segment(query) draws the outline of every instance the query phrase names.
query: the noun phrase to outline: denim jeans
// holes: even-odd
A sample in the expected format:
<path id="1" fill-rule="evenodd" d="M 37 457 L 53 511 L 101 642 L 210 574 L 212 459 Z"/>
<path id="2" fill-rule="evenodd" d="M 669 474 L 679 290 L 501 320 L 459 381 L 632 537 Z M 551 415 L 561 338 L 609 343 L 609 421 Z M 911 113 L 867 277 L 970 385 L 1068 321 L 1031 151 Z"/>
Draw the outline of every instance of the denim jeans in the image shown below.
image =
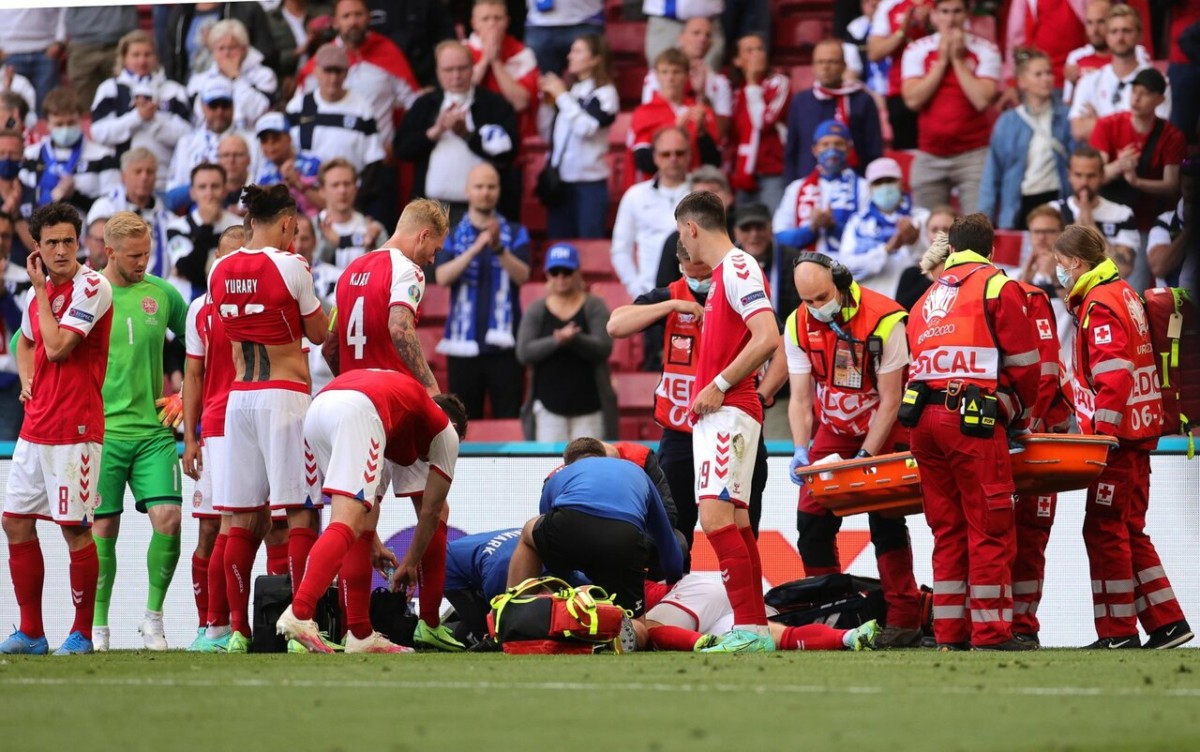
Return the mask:
<path id="1" fill-rule="evenodd" d="M 564 198 L 561 204 L 550 209 L 547 216 L 547 239 L 554 240 L 577 238 L 598 238 L 609 237 L 606 226 L 609 204 L 608 180 L 601 180 L 592 182 L 562 183 Z"/>
<path id="2" fill-rule="evenodd" d="M 29 53 L 9 54 L 4 57 L 4 63 L 13 67 L 15 72 L 28 78 L 35 88 L 39 109 L 41 108 L 47 94 L 59 85 L 61 76 L 59 61 L 50 59 L 42 52 L 33 52 Z"/>
<path id="3" fill-rule="evenodd" d="M 560 26 L 526 26 L 524 42 L 535 54 L 539 71 L 561 73 L 566 67 L 567 56 L 574 41 L 585 34 L 592 33 L 604 34 L 603 24 L 593 23 L 583 23 L 574 25 Z"/>

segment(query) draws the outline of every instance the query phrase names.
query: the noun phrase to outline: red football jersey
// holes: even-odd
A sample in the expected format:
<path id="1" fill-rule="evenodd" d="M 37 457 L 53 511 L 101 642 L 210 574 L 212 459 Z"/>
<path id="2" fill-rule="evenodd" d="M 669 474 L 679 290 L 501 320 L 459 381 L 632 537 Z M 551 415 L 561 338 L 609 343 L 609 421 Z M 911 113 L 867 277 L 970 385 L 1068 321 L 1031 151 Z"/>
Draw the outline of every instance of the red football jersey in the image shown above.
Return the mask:
<path id="1" fill-rule="evenodd" d="M 392 342 L 388 326 L 391 308 L 398 305 L 407 306 L 417 316 L 425 285 L 425 278 L 420 268 L 399 250 L 387 248 L 368 253 L 356 259 L 347 266 L 339 279 L 336 290 L 336 332 L 341 372 L 369 368 L 410 372 Z"/>
<path id="2" fill-rule="evenodd" d="M 203 400 L 201 426 L 201 438 L 224 436 L 225 417 L 230 388 L 236 376 L 231 346 L 220 317 L 213 314 L 212 304 L 205 298 L 198 298 L 189 306 L 186 337 L 186 349 L 188 357 L 203 360 L 205 365 L 203 381 Z"/>
<path id="3" fill-rule="evenodd" d="M 761 268 L 755 259 L 739 249 L 733 248 L 712 271 L 713 283 L 705 304 L 701 343 L 696 374 L 696 392 L 705 387 L 733 361 L 750 340 L 750 332 L 745 322 L 755 315 L 765 313 L 774 316 L 766 284 Z M 756 391 L 755 376 L 751 374 L 731 387 L 724 396 L 723 405 L 737 408 L 761 422 L 763 415 Z"/>
<path id="4" fill-rule="evenodd" d="M 449 425 L 449 418 L 427 393 L 424 386 L 405 371 L 370 369 L 359 369 L 336 376 L 322 391 L 350 390 L 360 392 L 371 400 L 382 421 L 387 440 L 384 456 L 398 465 L 407 466 L 428 456 L 433 439 Z M 453 468 L 439 468 L 449 478 Z"/>
<path id="5" fill-rule="evenodd" d="M 314 292 L 314 281 L 307 262 L 299 255 L 270 248 L 250 250 L 243 248 L 217 260 L 211 270 L 209 280 L 209 295 L 231 341 L 270 345 L 283 345 L 300 340 L 303 335 L 302 319 L 320 311 L 320 303 Z"/>
<path id="6" fill-rule="evenodd" d="M 988 146 L 991 132 L 991 123 L 985 113 L 977 111 L 964 92 L 952 70 L 945 72 L 934 95 L 918 113 L 918 145 L 921 150 L 940 157 L 949 157 Z M 998 81 L 1001 75 L 1001 59 L 998 48 L 989 41 L 971 34 L 965 34 L 966 58 L 975 77 Z M 939 58 L 940 33 L 915 41 L 907 47 L 902 60 L 902 78 L 906 80 L 925 77 Z"/>
<path id="7" fill-rule="evenodd" d="M 107 368 L 112 316 L 112 292 L 110 283 L 99 273 L 81 264 L 72 279 L 57 286 L 48 279 L 46 290 L 53 314 L 60 327 L 80 335 L 83 339 L 64 361 L 53 363 L 47 357 L 40 329 L 37 297 L 30 293 L 21 324 L 22 335 L 34 344 L 34 365 L 31 400 L 25 403 L 25 415 L 19 437 L 35 444 L 58 445 L 103 441 L 104 431 L 103 385 Z"/>

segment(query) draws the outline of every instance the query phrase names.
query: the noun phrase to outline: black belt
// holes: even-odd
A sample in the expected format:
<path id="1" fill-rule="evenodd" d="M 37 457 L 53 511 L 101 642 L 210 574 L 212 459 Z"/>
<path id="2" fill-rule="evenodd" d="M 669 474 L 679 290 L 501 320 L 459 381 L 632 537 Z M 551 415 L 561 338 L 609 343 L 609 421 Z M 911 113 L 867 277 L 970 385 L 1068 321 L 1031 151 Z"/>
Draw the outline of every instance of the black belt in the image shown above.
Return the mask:
<path id="1" fill-rule="evenodd" d="M 962 397 L 965 390 L 965 384 L 957 394 L 952 394 L 946 390 L 929 390 L 926 404 L 936 404 L 941 405 L 952 411 L 957 412 L 959 408 L 959 401 Z M 993 392 L 983 392 L 987 395 L 994 394 Z"/>

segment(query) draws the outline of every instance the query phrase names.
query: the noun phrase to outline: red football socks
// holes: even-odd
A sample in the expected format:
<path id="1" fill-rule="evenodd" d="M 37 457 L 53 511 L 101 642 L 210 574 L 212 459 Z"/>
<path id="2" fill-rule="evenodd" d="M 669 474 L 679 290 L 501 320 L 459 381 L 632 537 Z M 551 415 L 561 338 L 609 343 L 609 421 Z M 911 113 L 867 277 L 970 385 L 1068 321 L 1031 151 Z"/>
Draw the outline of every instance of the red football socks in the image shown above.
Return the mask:
<path id="1" fill-rule="evenodd" d="M 260 541 L 249 529 L 234 527 L 229 531 L 224 553 L 224 564 L 230 623 L 231 629 L 247 637 L 251 635 L 249 616 L 249 601 L 251 586 L 251 573 Z"/>
<path id="2" fill-rule="evenodd" d="M 656 650 L 671 651 L 681 651 L 692 652 L 699 639 L 703 636 L 701 633 L 679 627 L 665 625 L 654 627 L 648 630 L 648 638 L 650 643 Z"/>
<path id="3" fill-rule="evenodd" d="M 785 629 L 779 643 L 779 650 L 841 650 L 845 648 L 843 636 L 847 630 L 836 629 L 822 624 L 809 624 Z"/>
<path id="4" fill-rule="evenodd" d="M 370 620 L 371 564 L 371 552 L 375 536 L 374 531 L 368 531 L 360 535 L 347 552 L 342 564 L 339 579 L 343 620 L 346 630 L 359 639 L 365 639 L 371 635 L 373 628 Z"/>
<path id="5" fill-rule="evenodd" d="M 420 563 L 419 613 L 421 618 L 429 627 L 434 628 L 440 625 L 440 610 L 444 593 L 446 573 L 447 529 L 446 522 L 439 521 L 438 525 L 429 542 Z"/>
<path id="6" fill-rule="evenodd" d="M 749 626 L 765 626 L 767 622 L 761 587 L 761 578 L 755 582 L 752 559 L 738 527 L 733 523 L 710 533 L 707 538 L 718 558 L 721 574 L 729 599 L 734 611 L 734 622 L 738 627 Z"/>
<path id="7" fill-rule="evenodd" d="M 215 627 L 228 626 L 230 622 L 229 604 L 227 596 L 227 591 L 225 561 L 225 553 L 229 534 L 222 533 L 217 536 L 207 567 L 207 606 L 204 621 L 206 625 Z"/>
<path id="8" fill-rule="evenodd" d="M 72 632 L 78 631 L 87 639 L 91 640 L 99 569 L 99 561 L 94 541 L 89 541 L 88 546 L 70 552 L 69 576 L 72 599 L 75 607 L 75 619 L 71 628 Z"/>
<path id="9" fill-rule="evenodd" d="M 18 544 L 9 544 L 10 559 L 9 564 L 15 593 L 20 613 L 20 632 L 33 639 L 45 637 L 42 614 L 42 598 L 45 570 L 39 539 L 35 538 L 30 541 Z"/>
<path id="10" fill-rule="evenodd" d="M 316 604 L 342 566 L 343 560 L 356 539 L 352 529 L 344 523 L 334 522 L 329 525 L 308 554 L 308 567 L 303 580 L 297 584 L 293 579 L 293 588 L 294 594 L 292 607 L 295 617 L 302 620 L 310 620 L 314 617 Z M 292 540 L 299 529 L 292 531 Z M 296 560 L 292 557 L 292 565 L 295 566 Z"/>
<path id="11" fill-rule="evenodd" d="M 304 580 L 308 557 L 318 538 L 317 532 L 309 528 L 301 527 L 289 529 L 287 548 L 288 566 L 291 580 L 293 595 L 297 594 L 300 583 Z"/>
<path id="12" fill-rule="evenodd" d="M 208 606 L 208 572 L 210 560 L 194 553 L 192 559 L 192 574 L 194 598 L 197 610 L 200 628 L 206 626 Z"/>
<path id="13" fill-rule="evenodd" d="M 266 566 L 268 575 L 278 575 L 289 574 L 289 543 L 285 542 L 279 544 L 267 546 L 267 561 Z"/>
<path id="14" fill-rule="evenodd" d="M 760 554 L 757 546 L 757 542 L 752 527 L 738 528 L 741 535 L 751 561 L 752 575 L 754 581 L 761 593 L 762 573 L 762 568 Z"/>

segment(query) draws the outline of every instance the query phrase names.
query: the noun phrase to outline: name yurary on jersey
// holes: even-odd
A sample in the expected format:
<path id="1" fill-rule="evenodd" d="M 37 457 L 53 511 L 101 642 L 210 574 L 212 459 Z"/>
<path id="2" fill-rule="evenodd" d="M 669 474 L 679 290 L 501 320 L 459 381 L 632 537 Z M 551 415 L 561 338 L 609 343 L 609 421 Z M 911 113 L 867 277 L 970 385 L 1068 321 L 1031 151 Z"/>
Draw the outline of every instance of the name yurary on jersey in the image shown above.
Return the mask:
<path id="1" fill-rule="evenodd" d="M 256 294 L 258 279 L 244 279 L 230 278 L 225 281 L 226 294 Z"/>

